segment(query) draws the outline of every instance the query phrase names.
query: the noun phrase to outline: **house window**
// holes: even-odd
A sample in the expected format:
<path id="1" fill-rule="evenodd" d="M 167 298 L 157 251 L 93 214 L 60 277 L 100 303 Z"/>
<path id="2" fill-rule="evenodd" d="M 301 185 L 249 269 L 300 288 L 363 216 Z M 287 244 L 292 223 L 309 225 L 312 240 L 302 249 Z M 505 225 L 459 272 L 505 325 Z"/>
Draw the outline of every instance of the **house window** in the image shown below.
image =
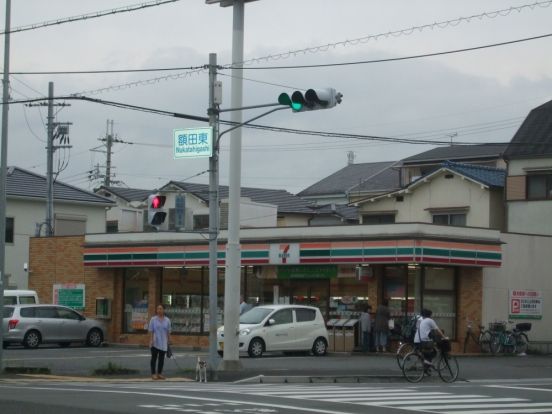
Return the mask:
<path id="1" fill-rule="evenodd" d="M 209 216 L 207 215 L 194 215 L 193 219 L 194 221 L 194 230 L 196 230 L 205 229 L 209 227 Z"/>
<path id="2" fill-rule="evenodd" d="M 371 215 L 363 215 L 363 221 L 362 219 L 363 224 L 373 225 L 382 224 L 394 224 L 395 222 L 395 214 L 373 214 L 375 215 L 369 214 Z"/>
<path id="3" fill-rule="evenodd" d="M 118 221 L 116 220 L 112 221 L 107 221 L 106 224 L 106 233 L 117 233 L 118 231 Z"/>
<path id="4" fill-rule="evenodd" d="M 466 226 L 466 213 L 440 213 L 438 214 L 433 214 L 432 219 L 433 217 L 433 224 L 441 225 L 460 226 Z"/>
<path id="5" fill-rule="evenodd" d="M 552 174 L 536 174 L 532 175 L 527 175 L 527 200 L 539 200 L 552 199 Z"/>
<path id="6" fill-rule="evenodd" d="M 10 217 L 6 217 L 5 241 L 7 243 L 14 243 L 14 218 Z"/>

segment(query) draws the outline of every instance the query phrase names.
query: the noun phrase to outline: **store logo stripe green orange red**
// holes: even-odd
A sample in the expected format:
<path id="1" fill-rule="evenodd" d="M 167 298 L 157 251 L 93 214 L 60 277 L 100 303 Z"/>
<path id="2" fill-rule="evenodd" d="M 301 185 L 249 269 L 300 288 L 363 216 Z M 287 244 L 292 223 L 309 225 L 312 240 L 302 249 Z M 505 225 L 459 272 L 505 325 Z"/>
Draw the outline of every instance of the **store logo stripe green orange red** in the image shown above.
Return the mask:
<path id="1" fill-rule="evenodd" d="M 185 254 L 183 252 L 179 253 L 181 252 L 177 253 L 158 253 L 158 258 L 159 260 L 172 259 L 184 259 Z"/>
<path id="2" fill-rule="evenodd" d="M 108 260 L 108 255 L 106 254 L 85 254 L 84 256 L 84 260 L 85 262 L 100 261 L 104 261 Z"/>
<path id="3" fill-rule="evenodd" d="M 352 257 L 358 256 L 362 256 L 363 250 L 361 249 L 334 249 L 336 250 L 330 250 L 332 258 L 334 256 L 354 256 Z"/>
<path id="4" fill-rule="evenodd" d="M 269 252 L 268 250 L 266 251 L 242 251 L 241 254 L 242 258 L 268 258 L 269 256 Z"/>
<path id="5" fill-rule="evenodd" d="M 326 257 L 331 256 L 331 250 L 329 249 L 325 249 L 323 250 L 319 249 L 313 250 L 301 250 L 300 252 L 300 256 L 303 257 L 315 257 L 317 256 L 322 257 Z"/>

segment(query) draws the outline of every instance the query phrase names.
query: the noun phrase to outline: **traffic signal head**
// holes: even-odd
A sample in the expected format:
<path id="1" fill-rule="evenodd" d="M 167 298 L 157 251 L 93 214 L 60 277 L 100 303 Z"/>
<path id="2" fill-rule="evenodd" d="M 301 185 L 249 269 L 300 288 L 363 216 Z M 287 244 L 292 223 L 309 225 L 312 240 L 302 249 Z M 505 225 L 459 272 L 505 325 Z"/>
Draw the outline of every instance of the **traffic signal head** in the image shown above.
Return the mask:
<path id="1" fill-rule="evenodd" d="M 291 96 L 286 93 L 280 94 L 278 100 L 279 104 L 289 106 L 294 112 L 298 112 L 331 108 L 342 102 L 343 95 L 335 90 L 334 88 L 327 88 L 323 89 L 309 89 L 304 93 L 300 91 L 294 91 Z"/>
<path id="2" fill-rule="evenodd" d="M 148 196 L 148 223 L 153 226 L 158 226 L 162 224 L 165 220 L 167 213 L 162 210 L 166 200 L 166 196 L 156 194 Z"/>

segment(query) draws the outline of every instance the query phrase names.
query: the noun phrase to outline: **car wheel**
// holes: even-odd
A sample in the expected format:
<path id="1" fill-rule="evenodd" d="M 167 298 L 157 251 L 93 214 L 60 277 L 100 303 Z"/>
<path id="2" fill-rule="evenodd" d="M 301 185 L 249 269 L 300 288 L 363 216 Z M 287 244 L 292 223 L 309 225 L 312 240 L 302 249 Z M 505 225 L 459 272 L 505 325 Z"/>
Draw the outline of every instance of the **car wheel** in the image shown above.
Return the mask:
<path id="1" fill-rule="evenodd" d="M 70 343 L 71 342 L 61 342 L 60 341 L 59 346 L 63 348 L 69 347 Z"/>
<path id="2" fill-rule="evenodd" d="M 327 344 L 325 339 L 323 338 L 317 338 L 314 343 L 312 349 L 312 351 L 313 355 L 318 356 L 323 356 L 326 354 L 327 350 Z"/>
<path id="3" fill-rule="evenodd" d="M 255 338 L 250 342 L 249 346 L 248 351 L 249 356 L 253 358 L 258 358 L 262 356 L 264 349 L 264 345 L 263 341 L 259 338 Z"/>
<path id="4" fill-rule="evenodd" d="M 36 348 L 40 345 L 41 341 L 41 336 L 39 332 L 35 330 L 31 330 L 25 334 L 23 341 L 23 344 L 25 348 Z"/>
<path id="5" fill-rule="evenodd" d="M 103 341 L 103 336 L 102 332 L 98 329 L 95 328 L 90 330 L 87 336 L 86 343 L 88 346 L 95 347 L 99 347 Z"/>

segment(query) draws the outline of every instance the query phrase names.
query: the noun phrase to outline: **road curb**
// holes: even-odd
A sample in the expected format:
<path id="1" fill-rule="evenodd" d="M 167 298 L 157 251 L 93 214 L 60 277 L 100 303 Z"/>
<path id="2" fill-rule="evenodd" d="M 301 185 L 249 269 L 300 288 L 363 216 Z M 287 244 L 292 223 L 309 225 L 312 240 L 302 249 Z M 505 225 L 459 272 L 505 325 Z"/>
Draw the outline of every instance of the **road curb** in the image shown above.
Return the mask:
<path id="1" fill-rule="evenodd" d="M 402 375 L 337 375 L 322 375 L 304 376 L 300 375 L 296 376 L 256 375 L 252 377 L 236 380 L 232 382 L 235 384 L 254 384 L 258 383 L 265 384 L 274 384 L 287 383 L 291 384 L 298 383 L 353 383 L 376 382 L 391 382 L 406 381 Z"/>

